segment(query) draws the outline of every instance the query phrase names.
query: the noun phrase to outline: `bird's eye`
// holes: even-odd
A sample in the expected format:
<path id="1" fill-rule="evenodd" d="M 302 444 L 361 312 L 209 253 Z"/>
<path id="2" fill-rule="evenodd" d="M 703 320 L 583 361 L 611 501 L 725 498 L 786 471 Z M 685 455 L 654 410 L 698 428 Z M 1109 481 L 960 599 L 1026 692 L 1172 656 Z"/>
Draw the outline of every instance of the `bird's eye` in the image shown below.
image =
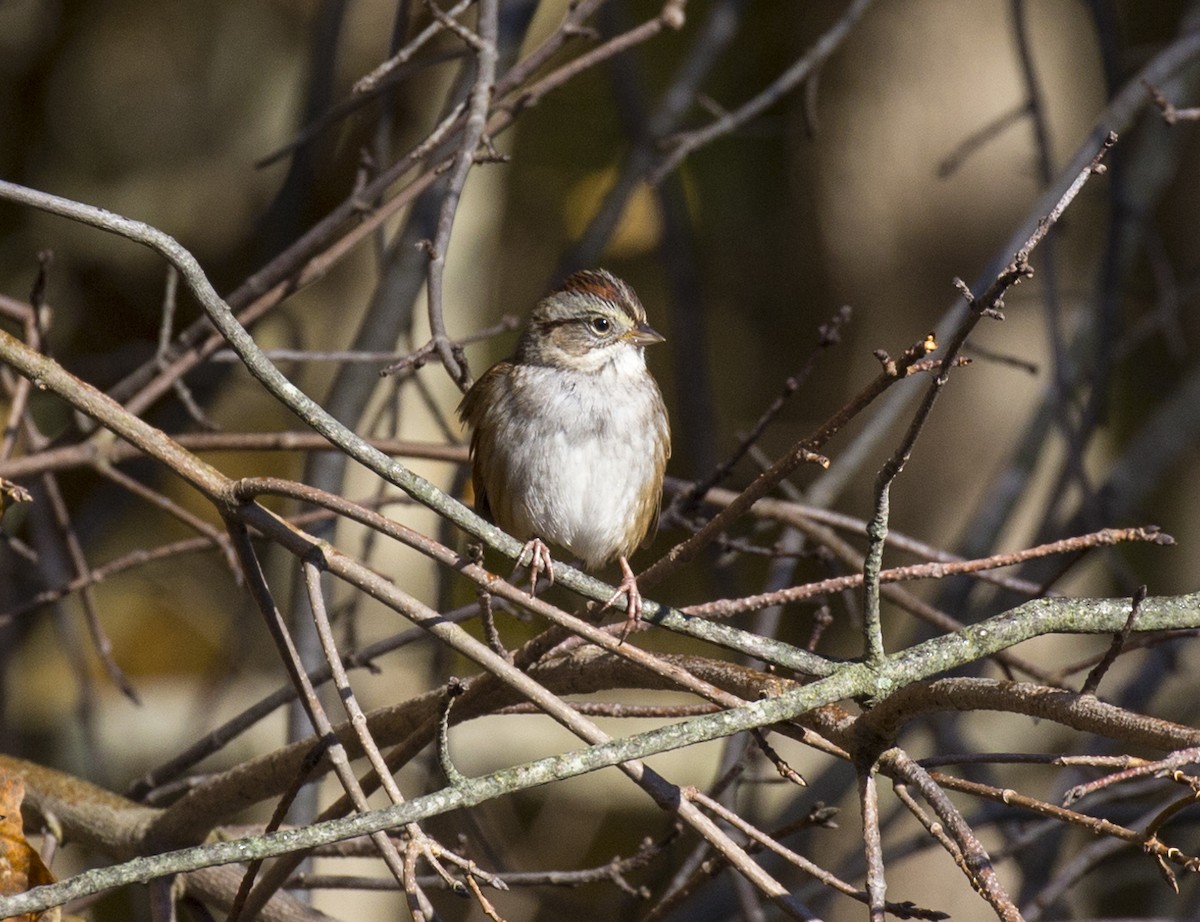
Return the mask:
<path id="1" fill-rule="evenodd" d="M 605 335 L 611 330 L 612 324 L 610 320 L 605 317 L 599 316 L 591 318 L 589 325 L 593 332 L 599 335 Z"/>

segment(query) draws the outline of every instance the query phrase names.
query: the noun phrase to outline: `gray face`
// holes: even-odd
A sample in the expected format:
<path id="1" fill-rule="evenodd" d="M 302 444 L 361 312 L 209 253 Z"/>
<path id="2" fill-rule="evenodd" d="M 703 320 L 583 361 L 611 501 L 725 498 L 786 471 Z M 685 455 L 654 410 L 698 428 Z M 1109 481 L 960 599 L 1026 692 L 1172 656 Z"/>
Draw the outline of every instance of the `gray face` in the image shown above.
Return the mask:
<path id="1" fill-rule="evenodd" d="M 558 366 L 587 358 L 586 365 L 595 368 L 613 360 L 624 348 L 640 351 L 643 346 L 663 339 L 646 324 L 645 310 L 633 290 L 622 281 L 602 269 L 577 272 L 538 303 L 531 315 L 529 325 L 518 346 L 517 360 L 522 363 Z"/>

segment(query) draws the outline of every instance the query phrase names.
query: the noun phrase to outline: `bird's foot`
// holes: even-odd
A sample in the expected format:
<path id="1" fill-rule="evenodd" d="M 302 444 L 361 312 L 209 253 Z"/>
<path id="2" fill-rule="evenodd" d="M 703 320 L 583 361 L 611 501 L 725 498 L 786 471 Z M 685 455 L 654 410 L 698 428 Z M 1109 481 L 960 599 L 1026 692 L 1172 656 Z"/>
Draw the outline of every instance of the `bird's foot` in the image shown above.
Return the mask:
<path id="1" fill-rule="evenodd" d="M 622 555 L 619 559 L 619 564 L 622 571 L 622 581 L 614 594 L 605 604 L 601 610 L 611 607 L 622 595 L 626 595 L 626 620 L 618 640 L 623 643 L 630 631 L 640 623 L 642 614 L 643 602 L 641 594 L 638 588 L 636 578 L 626 558 Z"/>
<path id="2" fill-rule="evenodd" d="M 527 553 L 529 557 L 530 585 L 530 593 L 536 596 L 538 575 L 545 571 L 548 586 L 554 584 L 553 564 L 549 548 L 540 538 L 534 537 L 524 545 L 516 560 L 516 566 L 513 572 L 523 566 Z"/>

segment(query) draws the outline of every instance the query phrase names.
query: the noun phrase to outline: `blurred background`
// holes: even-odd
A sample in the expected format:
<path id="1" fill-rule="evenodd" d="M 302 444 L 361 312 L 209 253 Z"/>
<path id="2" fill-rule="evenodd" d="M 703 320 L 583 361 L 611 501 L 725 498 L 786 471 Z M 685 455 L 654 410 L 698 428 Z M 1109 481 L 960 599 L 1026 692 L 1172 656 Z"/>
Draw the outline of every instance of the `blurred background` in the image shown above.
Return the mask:
<path id="1" fill-rule="evenodd" d="M 1195 591 L 1200 530 L 1200 319 L 1200 151 L 1190 122 L 1167 126 L 1137 79 L 1144 69 L 1179 108 L 1200 101 L 1199 4 L 1060 0 L 886 1 L 694 0 L 685 23 L 555 89 L 493 139 L 499 157 L 472 170 L 446 262 L 447 329 L 461 339 L 527 309 L 571 269 L 602 264 L 635 286 L 668 344 L 648 353 L 672 414 L 675 450 L 668 473 L 687 480 L 707 476 L 794 376 L 815 362 L 758 443 L 771 458 L 811 431 L 878 372 L 875 349 L 898 355 L 962 307 L 956 276 L 981 293 L 1044 209 L 1039 198 L 1096 149 L 1099 126 L 1121 132 L 1108 175 L 1092 181 L 1032 260 L 1036 274 L 1008 296 L 1003 321 L 983 321 L 892 495 L 892 529 L 971 557 L 1113 526 L 1159 524 L 1179 545 L 1096 554 L 1063 575 L 1061 561 L 1022 575 L 1088 596 Z M 327 0 L 0 0 L 0 178 L 110 209 L 161 228 L 194 253 L 220 292 L 231 293 L 429 131 L 462 88 L 463 43 L 442 33 L 383 92 L 355 97 L 351 86 L 430 19 L 420 3 Z M 46 606 L 29 600 L 71 578 L 61 534 L 27 506 L 17 506 L 0 525 L 0 619 L 1 692 L 0 745 L 118 788 L 283 680 L 259 617 L 212 549 L 139 567 L 94 588 L 94 608 L 142 704 L 123 696 L 91 652 L 77 592 Z M 129 376 L 155 359 L 168 277 L 161 258 L 120 238 L 0 201 L 0 295 L 26 303 L 45 263 L 44 349 L 80 377 L 129 400 Z M 422 251 L 439 200 L 424 197 L 252 328 L 263 347 L 407 352 L 428 340 Z M 646 799 L 614 773 L 493 809 L 491 835 L 521 836 L 507 858 L 516 869 L 604 862 L 654 826 Z M 351 426 L 425 442 L 463 441 L 453 413 L 460 392 L 434 360 L 413 379 L 378 381 L 380 363 L 280 362 L 291 378 Z M 825 448 L 832 471 L 801 470 L 792 482 L 815 503 L 867 518 L 875 475 L 902 435 L 922 383 L 897 389 Z M 194 533 L 101 474 L 81 466 L 57 478 L 91 567 Z M 237 364 L 211 360 L 144 412 L 165 431 L 273 432 L 300 428 Z M 293 476 L 360 499 L 380 489 L 374 477 L 325 455 L 228 451 L 204 456 L 228 475 Z M 1183 645 L 1123 659 L 1120 691 L 1160 700 L 1173 720 L 1194 721 L 1193 649 Z M 821 39 L 837 33 L 832 54 L 742 125 L 693 152 L 656 184 L 647 182 L 679 132 L 700 127 L 768 90 Z M 1107 899 L 1127 912 L 1200 913 L 1193 887 L 1177 902 L 1144 863 L 1117 874 L 1050 918 L 1086 918 Z M 724 554 L 673 579 L 654 594 L 673 605 L 757 591 L 776 573 L 764 558 Z M 501 742 L 485 722 L 461 728 L 464 772 L 479 772 L 573 745 L 531 716 Z M 413 553 L 365 546 L 362 533 L 339 527 L 336 537 L 420 597 L 447 607 L 472 599 Z M 448 666 L 431 647 L 410 646 L 355 686 L 365 704 L 386 705 L 425 690 Z M 567 3 L 501 0 L 501 75 L 560 26 Z M 1016 597 L 950 581 L 916 590 L 964 622 L 1015 605 Z M 560 919 L 580 897 L 545 889 L 511 895 L 510 918 Z M 617 34 L 657 15 L 659 6 L 642 0 L 609 0 L 591 21 L 601 35 Z M 177 480 L 140 461 L 121 468 L 214 525 L 214 513 Z M 659 761 L 676 783 L 710 784 L 717 744 Z M 224 765 L 283 742 L 285 718 L 277 713 L 213 762 Z M 893 865 L 890 895 L 921 899 L 940 857 Z M 1054 640 L 1025 653 L 1054 670 L 1104 646 L 1099 640 Z M 41 432 L 67 440 L 81 423 L 54 397 L 33 396 Z M 349 598 L 358 609 L 348 644 L 394 634 L 400 619 Z M 513 347 L 515 332 L 467 347 L 475 376 Z M 836 611 L 828 651 L 855 655 L 854 611 Z M 687 919 L 736 917 L 733 892 L 717 888 Z M 943 868 L 956 918 L 981 917 L 978 898 Z M 993 748 L 1030 746 L 1027 723 L 996 721 Z M 458 466 L 417 459 L 413 469 L 461 493 Z M 851 855 L 859 825 L 851 787 L 836 840 Z M 905 644 L 929 631 L 902 615 L 888 621 L 889 643 Z M 625 897 L 609 888 L 594 899 L 595 918 L 622 918 Z M 783 636 L 807 637 L 812 607 L 784 611 Z M 848 305 L 838 344 L 818 350 L 819 330 Z M 178 332 L 202 314 L 181 290 L 172 326 Z M 388 513 L 437 534 L 434 516 L 391 506 Z M 655 550 L 682 539 L 687 522 L 665 519 Z M 827 575 L 826 563 L 802 559 L 791 581 Z M 293 575 L 281 556 L 271 577 L 285 599 Z M 575 856 L 563 857 L 562 811 L 570 811 Z M 724 485 L 745 486 L 758 468 L 744 460 Z M 858 906 L 840 903 L 825 918 L 861 918 Z M 788 801 L 765 792 L 758 807 L 766 815 Z M 768 547 L 781 536 L 758 527 L 748 536 Z M 534 628 L 506 621 L 514 644 Z"/>

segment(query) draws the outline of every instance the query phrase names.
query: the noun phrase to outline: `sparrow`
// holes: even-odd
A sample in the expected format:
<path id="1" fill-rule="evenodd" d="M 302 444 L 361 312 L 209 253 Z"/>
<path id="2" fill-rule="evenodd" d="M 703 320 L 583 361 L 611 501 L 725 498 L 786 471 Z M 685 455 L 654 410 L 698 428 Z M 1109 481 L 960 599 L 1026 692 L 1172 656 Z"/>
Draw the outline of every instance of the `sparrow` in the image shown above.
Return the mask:
<path id="1" fill-rule="evenodd" d="M 489 368 L 466 393 L 457 411 L 463 423 L 471 428 L 472 477 L 477 511 L 526 544 L 518 558 L 519 567 L 528 554 L 533 592 L 541 571 L 553 583 L 553 566 L 548 543 L 563 549 L 592 571 L 616 558 L 623 574 L 620 586 L 605 608 L 626 594 L 626 633 L 641 617 L 642 599 L 627 557 L 648 538 L 657 522 L 670 443 L 668 415 L 659 387 L 645 364 L 644 347 L 665 341 L 648 323 L 645 310 L 633 288 L 604 269 L 578 271 L 536 303 L 513 355 Z"/>

